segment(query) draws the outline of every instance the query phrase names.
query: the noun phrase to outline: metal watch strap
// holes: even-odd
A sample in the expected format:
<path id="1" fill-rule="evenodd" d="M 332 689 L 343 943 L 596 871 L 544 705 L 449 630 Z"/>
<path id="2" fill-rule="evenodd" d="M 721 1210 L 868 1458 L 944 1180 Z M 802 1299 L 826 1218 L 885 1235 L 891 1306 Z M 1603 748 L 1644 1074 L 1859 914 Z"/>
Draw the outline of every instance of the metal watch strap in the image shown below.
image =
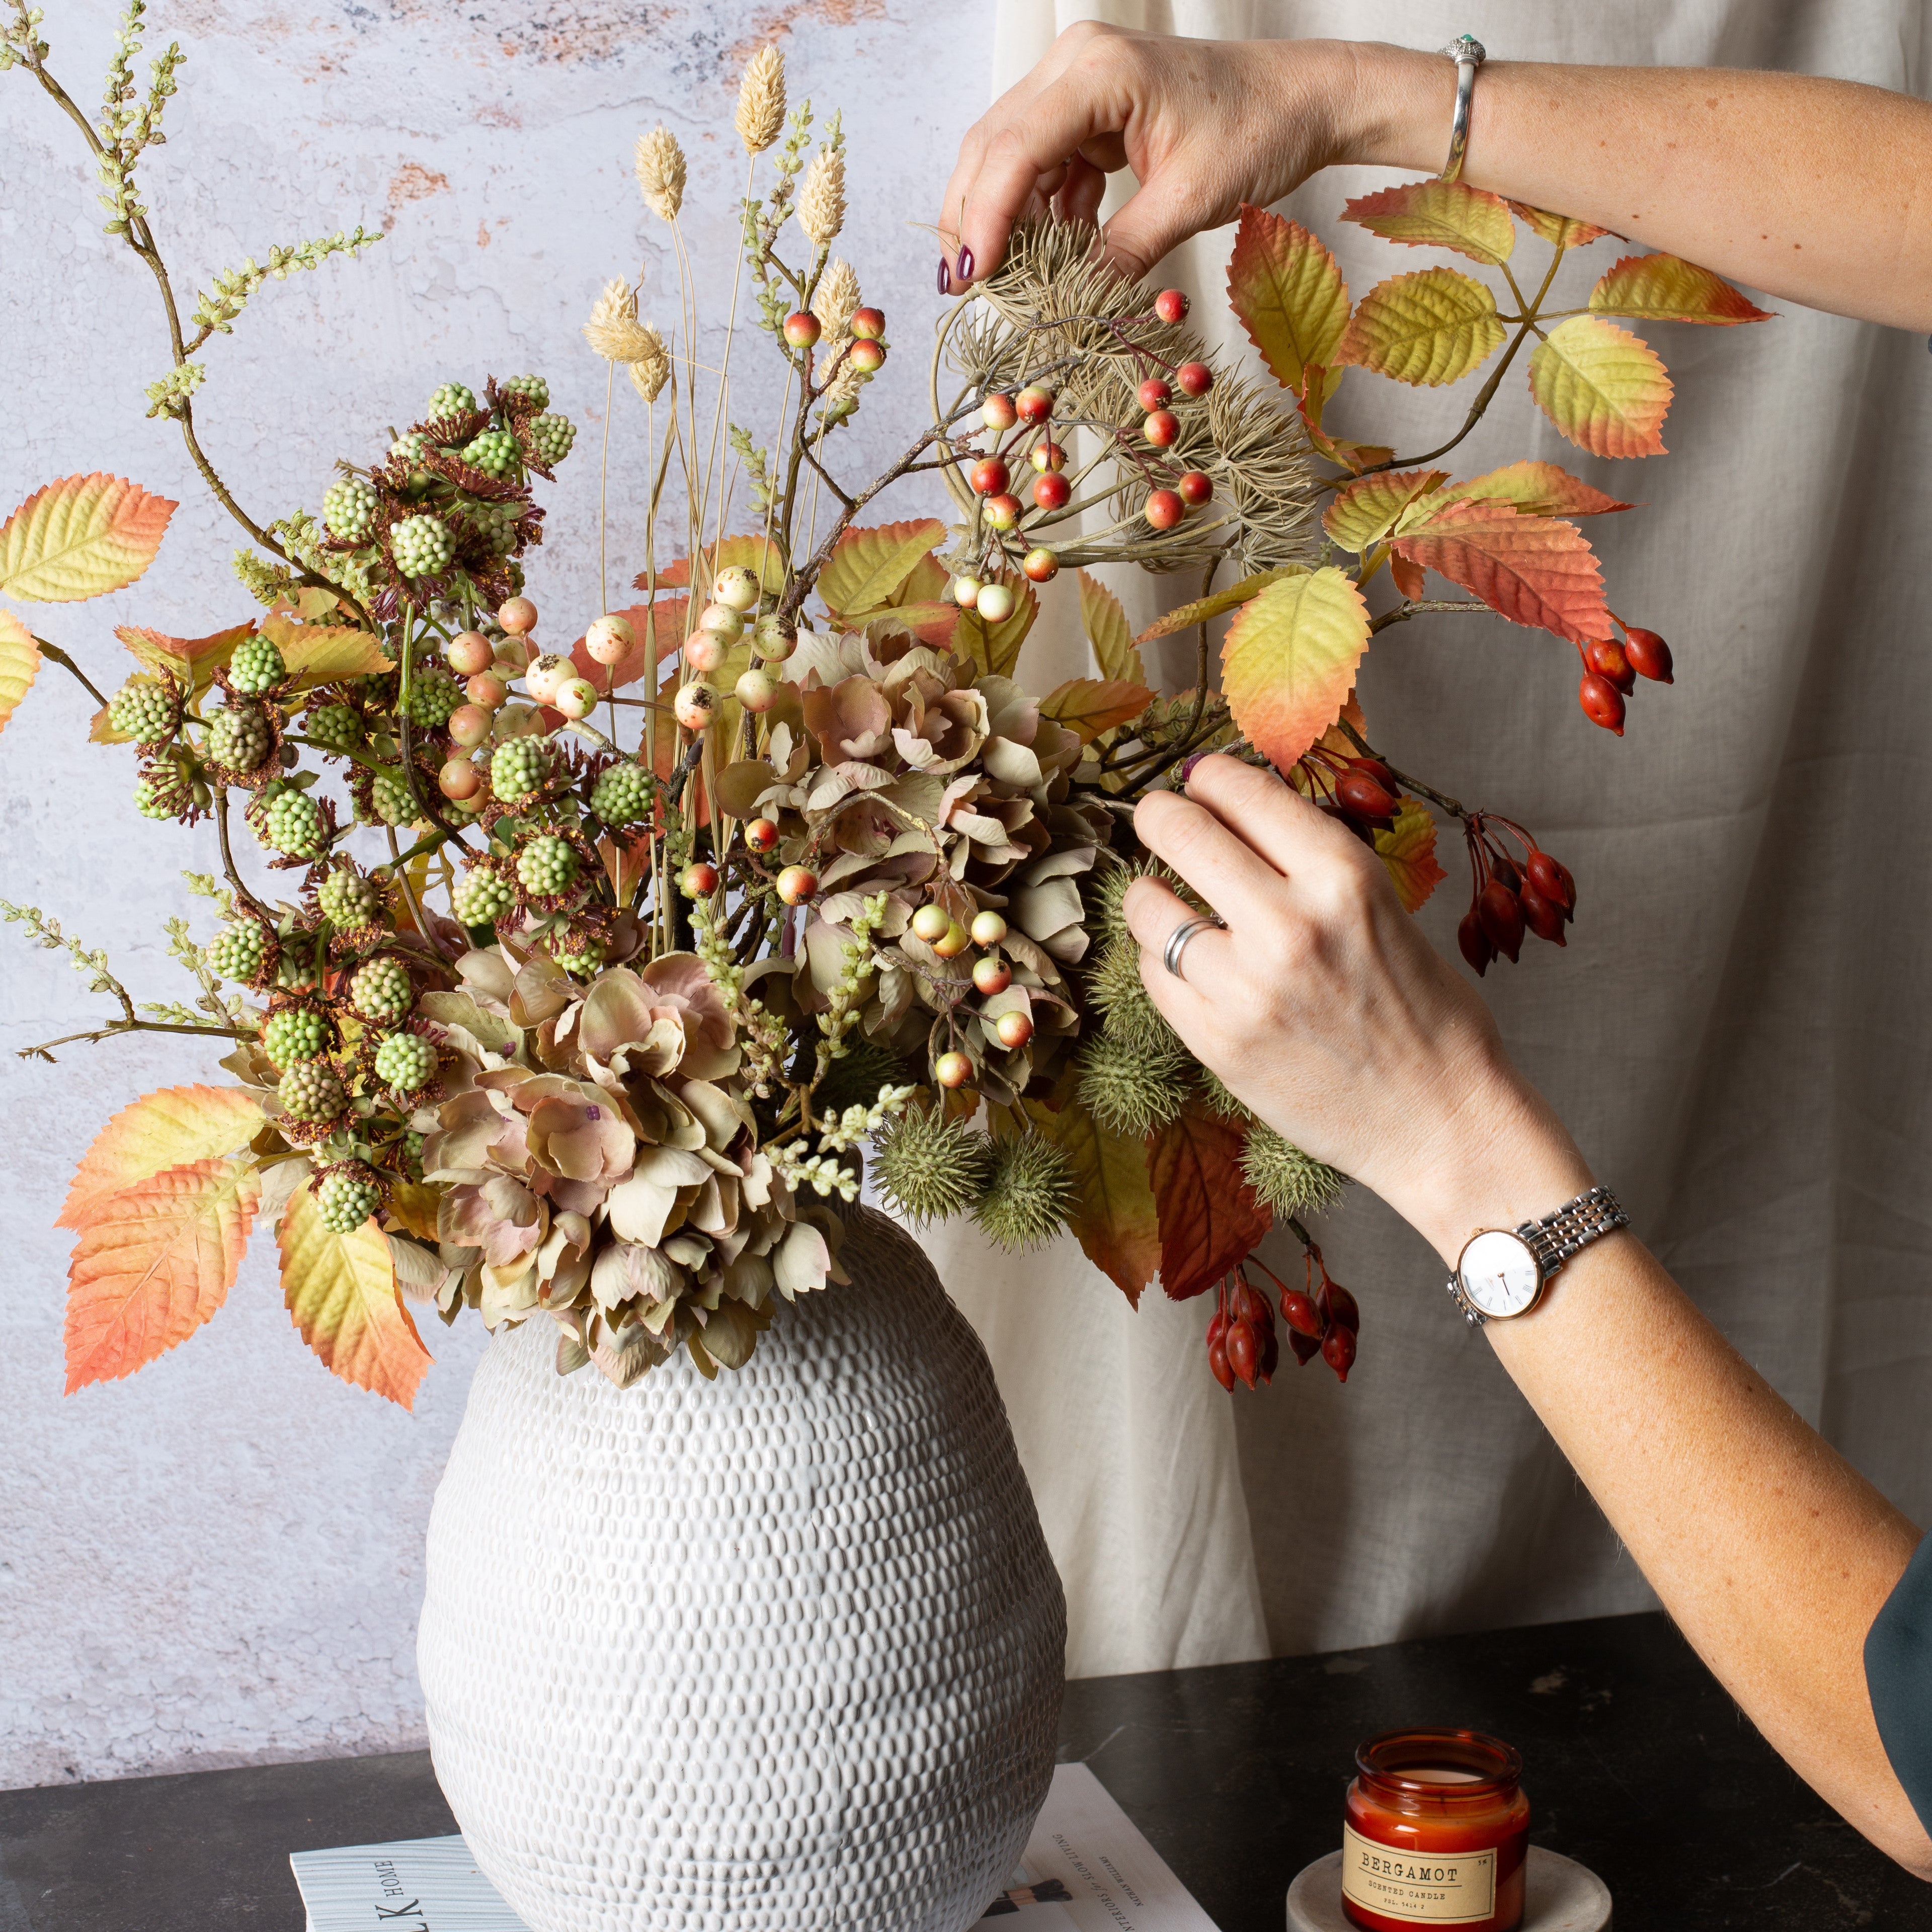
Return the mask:
<path id="1" fill-rule="evenodd" d="M 1630 1224 L 1628 1215 L 1610 1188 L 1600 1185 L 1592 1187 L 1544 1219 L 1522 1223 L 1513 1231 L 1527 1246 L 1537 1262 L 1541 1282 L 1545 1284 L 1573 1256 L 1591 1243 Z M 1448 1292 L 1468 1322 L 1477 1326 L 1485 1325 L 1489 1316 L 1468 1301 L 1456 1274 L 1452 1271 L 1447 1284 Z"/>

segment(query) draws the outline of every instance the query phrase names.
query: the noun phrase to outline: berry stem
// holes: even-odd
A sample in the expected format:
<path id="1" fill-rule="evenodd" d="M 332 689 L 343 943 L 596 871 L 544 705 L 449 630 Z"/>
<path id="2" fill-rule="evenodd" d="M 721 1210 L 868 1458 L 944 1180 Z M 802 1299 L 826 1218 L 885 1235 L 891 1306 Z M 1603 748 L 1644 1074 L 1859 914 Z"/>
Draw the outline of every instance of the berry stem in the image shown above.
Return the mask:
<path id="1" fill-rule="evenodd" d="M 77 679 L 98 704 L 104 706 L 110 701 L 94 685 L 76 662 L 68 653 L 32 633 L 32 640 L 48 659 L 64 667 Z"/>

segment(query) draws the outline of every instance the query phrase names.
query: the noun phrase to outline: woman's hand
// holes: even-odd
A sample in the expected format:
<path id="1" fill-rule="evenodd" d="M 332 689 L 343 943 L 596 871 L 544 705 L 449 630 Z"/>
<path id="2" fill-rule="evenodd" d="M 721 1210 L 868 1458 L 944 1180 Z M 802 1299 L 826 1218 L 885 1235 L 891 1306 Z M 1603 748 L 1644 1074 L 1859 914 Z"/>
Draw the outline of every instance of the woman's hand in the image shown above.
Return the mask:
<path id="1" fill-rule="evenodd" d="M 1130 274 L 1141 276 L 1186 236 L 1233 220 L 1244 200 L 1266 206 L 1334 160 L 1337 106 L 1352 92 L 1352 60 L 1346 43 L 1319 41 L 1220 42 L 1143 34 L 1089 21 L 1063 32 L 1046 57 L 969 130 L 943 200 L 938 225 L 950 244 L 970 251 L 974 277 L 997 267 L 1015 220 L 1053 205 L 1066 218 L 1095 218 L 1108 172 L 1131 167 L 1138 190 L 1107 225 L 1108 255 Z M 1454 76 L 1444 88 L 1445 128 Z"/>
<path id="2" fill-rule="evenodd" d="M 1158 792 L 1142 800 L 1135 818 L 1139 837 L 1228 921 L 1228 931 L 1203 930 L 1186 944 L 1178 978 L 1161 961 L 1168 936 L 1194 912 L 1166 886 L 1148 879 L 1131 887 L 1124 906 L 1150 995 L 1191 1050 L 1268 1124 L 1373 1190 L 1452 1262 L 1470 1233 L 1542 1215 L 1592 1183 L 1575 1144 L 1504 1053 L 1489 1012 L 1470 985 L 1435 951 L 1400 904 L 1382 864 L 1368 848 L 1270 774 L 1220 755 L 1201 761 L 1184 797 Z"/>

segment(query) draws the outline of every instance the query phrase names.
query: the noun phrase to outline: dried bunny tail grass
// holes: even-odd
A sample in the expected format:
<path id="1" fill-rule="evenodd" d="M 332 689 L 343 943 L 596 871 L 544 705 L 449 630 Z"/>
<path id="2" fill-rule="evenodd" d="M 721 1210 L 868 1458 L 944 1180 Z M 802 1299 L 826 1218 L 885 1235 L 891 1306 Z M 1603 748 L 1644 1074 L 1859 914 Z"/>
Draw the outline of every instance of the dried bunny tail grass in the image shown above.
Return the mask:
<path id="1" fill-rule="evenodd" d="M 752 57 L 742 77 L 735 118 L 735 128 L 748 155 L 756 156 L 771 146 L 782 128 L 786 106 L 784 62 L 781 50 L 774 44 L 766 44 Z"/>
<path id="2" fill-rule="evenodd" d="M 843 258 L 834 258 L 826 266 L 813 294 L 810 307 L 827 338 L 842 337 L 860 302 L 860 286 L 856 272 Z"/>
<path id="3" fill-rule="evenodd" d="M 635 149 L 635 171 L 642 195 L 647 206 L 667 224 L 675 221 L 680 208 L 687 176 L 686 158 L 680 146 L 668 128 L 662 122 L 639 139 Z"/>
<path id="4" fill-rule="evenodd" d="M 627 374 L 638 394 L 646 404 L 653 403 L 664 388 L 671 371 L 668 354 L 660 341 L 654 359 L 638 359 L 626 364 Z"/>
<path id="5" fill-rule="evenodd" d="M 798 196 L 797 217 L 801 228 L 815 245 L 825 248 L 838 236 L 844 218 L 844 164 L 842 154 L 833 148 L 821 147 L 808 166 Z"/>
<path id="6" fill-rule="evenodd" d="M 582 332 L 594 352 L 607 361 L 645 370 L 651 386 L 648 396 L 654 398 L 669 372 L 668 352 L 658 332 L 637 320 L 637 294 L 622 278 L 614 279 L 602 290 Z"/>

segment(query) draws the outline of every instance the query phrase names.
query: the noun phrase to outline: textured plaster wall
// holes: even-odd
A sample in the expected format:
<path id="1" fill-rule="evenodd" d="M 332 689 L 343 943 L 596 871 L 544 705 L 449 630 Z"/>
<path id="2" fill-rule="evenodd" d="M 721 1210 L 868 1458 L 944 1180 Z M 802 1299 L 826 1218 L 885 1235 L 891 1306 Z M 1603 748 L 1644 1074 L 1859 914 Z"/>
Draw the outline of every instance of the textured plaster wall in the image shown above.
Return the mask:
<path id="1" fill-rule="evenodd" d="M 216 339 L 197 412 L 206 448 L 260 518 L 317 502 L 337 454 L 366 455 L 442 380 L 542 370 L 582 435 L 549 500 L 550 538 L 530 572 L 538 603 L 582 620 L 598 608 L 594 512 L 604 382 L 576 331 L 602 280 L 646 264 L 645 313 L 670 310 L 662 230 L 647 231 L 628 171 L 634 135 L 662 117 L 692 154 L 689 235 L 699 261 L 728 267 L 742 161 L 728 122 L 744 54 L 776 34 L 800 94 L 845 107 L 854 187 L 842 249 L 893 317 L 898 406 L 862 412 L 851 466 L 886 456 L 921 386 L 934 248 L 920 232 L 982 85 L 992 0 L 796 0 L 760 7 L 563 0 L 537 10 L 512 0 L 156 0 L 157 38 L 178 36 L 190 55 L 147 198 L 184 294 L 224 263 L 358 220 L 388 235 L 363 261 L 266 289 L 232 339 Z M 68 1238 L 51 1228 L 75 1157 L 112 1112 L 148 1088 L 208 1076 L 212 1055 L 149 1036 L 62 1051 L 56 1066 L 0 1058 L 0 1114 L 8 1130 L 8 1285 L 0 1297 L 0 1786 L 401 1748 L 422 1738 L 412 1649 L 427 1510 L 482 1340 L 480 1329 L 424 1330 L 436 1358 L 412 1416 L 331 1378 L 307 1353 L 281 1308 L 266 1234 L 210 1326 L 131 1381 L 62 1396 L 62 1312 Z M 226 568 L 239 534 L 202 491 L 172 428 L 142 420 L 142 389 L 166 362 L 155 294 L 141 268 L 100 233 L 76 131 L 18 72 L 0 78 L 0 326 L 10 375 L 0 406 L 0 513 L 52 476 L 100 468 L 182 501 L 160 560 L 134 590 L 88 607 L 34 608 L 34 626 L 110 685 L 128 668 L 111 627 L 133 622 L 195 636 L 240 619 L 250 607 Z M 212 834 L 152 825 L 134 811 L 130 754 L 87 747 L 86 695 L 51 666 L 0 743 L 0 896 L 43 905 L 112 956 L 139 998 L 186 998 L 190 988 L 159 943 L 182 866 L 214 868 Z M 9 1050 L 84 1024 L 106 1010 L 62 963 L 0 926 L 0 1044 Z M 91 105 L 111 38 L 112 10 L 99 0 L 45 0 L 56 70 Z M 612 502 L 622 505 L 642 475 L 638 409 L 619 386 Z M 614 530 L 611 582 L 631 548 Z"/>

